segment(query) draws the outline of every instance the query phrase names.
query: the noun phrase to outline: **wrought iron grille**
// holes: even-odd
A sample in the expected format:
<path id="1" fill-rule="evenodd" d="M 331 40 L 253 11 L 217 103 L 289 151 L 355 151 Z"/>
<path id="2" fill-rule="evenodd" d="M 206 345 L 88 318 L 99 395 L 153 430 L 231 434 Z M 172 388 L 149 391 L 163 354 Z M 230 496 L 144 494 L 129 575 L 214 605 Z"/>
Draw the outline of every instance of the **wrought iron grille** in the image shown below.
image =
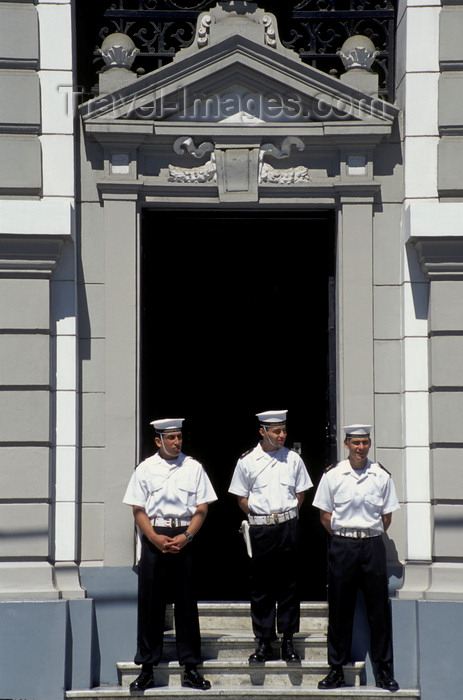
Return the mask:
<path id="1" fill-rule="evenodd" d="M 373 68 L 379 75 L 381 97 L 390 101 L 394 99 L 395 0 L 260 0 L 258 5 L 277 16 L 280 38 L 283 45 L 296 51 L 303 61 L 323 71 L 335 73 L 342 70 L 342 64 L 336 53 L 349 36 L 362 33 L 371 39 L 379 52 Z M 102 60 L 95 52 L 107 35 L 113 32 L 121 32 L 130 35 L 140 52 L 133 67 L 142 71 L 151 71 L 172 60 L 175 53 L 193 41 L 196 22 L 199 14 L 217 4 L 217 0 L 118 0 L 112 3 L 107 0 L 80 0 L 77 4 L 77 16 L 79 56 L 79 80 L 85 91 L 89 92 L 96 73 L 102 66 Z M 93 69 L 89 71 L 88 58 L 93 51 Z M 82 57 L 82 51 L 91 46 L 90 52 Z"/>

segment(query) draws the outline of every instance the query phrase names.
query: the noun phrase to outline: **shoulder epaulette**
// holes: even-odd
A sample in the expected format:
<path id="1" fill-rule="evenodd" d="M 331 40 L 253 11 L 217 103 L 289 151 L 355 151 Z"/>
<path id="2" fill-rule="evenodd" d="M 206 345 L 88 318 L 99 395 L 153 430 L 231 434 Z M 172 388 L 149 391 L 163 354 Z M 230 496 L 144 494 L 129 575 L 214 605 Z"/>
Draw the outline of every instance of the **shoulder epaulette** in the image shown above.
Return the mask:
<path id="1" fill-rule="evenodd" d="M 243 457 L 247 455 L 251 452 L 253 448 L 251 448 L 249 449 L 242 454 L 241 457 Z"/>
<path id="2" fill-rule="evenodd" d="M 391 476 L 391 472 L 388 471 L 381 463 L 377 462 L 378 466 L 382 469 L 388 474 Z"/>
<path id="3" fill-rule="evenodd" d="M 326 467 L 324 471 L 327 472 L 331 470 L 333 468 L 337 466 L 337 463 L 333 463 L 335 464 L 332 464 Z"/>

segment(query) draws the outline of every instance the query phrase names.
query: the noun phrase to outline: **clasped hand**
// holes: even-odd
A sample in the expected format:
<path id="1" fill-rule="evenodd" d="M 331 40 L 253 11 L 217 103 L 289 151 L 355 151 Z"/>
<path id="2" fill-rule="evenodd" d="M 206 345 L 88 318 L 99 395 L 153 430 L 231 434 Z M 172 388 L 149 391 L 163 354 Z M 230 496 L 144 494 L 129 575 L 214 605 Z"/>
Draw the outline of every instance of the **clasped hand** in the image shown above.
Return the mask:
<path id="1" fill-rule="evenodd" d="M 187 543 L 186 537 L 182 534 L 181 534 L 174 537 L 170 537 L 165 535 L 157 535 L 157 536 L 154 542 L 155 546 L 163 553 L 170 553 L 175 554 L 179 552 Z"/>

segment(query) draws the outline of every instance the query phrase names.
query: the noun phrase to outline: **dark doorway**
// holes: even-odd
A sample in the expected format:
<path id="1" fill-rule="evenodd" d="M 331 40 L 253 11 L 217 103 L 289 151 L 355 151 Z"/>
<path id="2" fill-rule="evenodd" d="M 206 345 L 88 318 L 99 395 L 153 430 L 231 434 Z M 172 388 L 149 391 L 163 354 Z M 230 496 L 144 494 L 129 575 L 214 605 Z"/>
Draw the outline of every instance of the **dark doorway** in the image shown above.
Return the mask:
<path id="1" fill-rule="evenodd" d="M 195 543 L 200 549 L 201 572 L 198 580 L 200 600 L 247 600 L 247 558 L 239 529 L 242 514 L 228 488 L 237 458 L 258 442 L 257 412 L 272 409 L 288 409 L 288 448 L 297 443 L 315 486 L 330 458 L 330 407 L 329 374 L 329 284 L 333 277 L 335 254 L 334 215 L 330 212 L 207 212 L 146 210 L 143 215 L 141 253 L 141 303 L 141 402 L 142 457 L 153 453 L 153 431 L 149 422 L 160 417 L 184 417 L 184 452 L 197 458 L 205 467 L 220 499 L 210 507 L 208 518 Z M 311 489 L 301 510 L 302 545 L 302 600 L 324 600 L 326 596 L 326 538 L 319 524 L 318 513 L 311 505 L 315 489 Z"/>

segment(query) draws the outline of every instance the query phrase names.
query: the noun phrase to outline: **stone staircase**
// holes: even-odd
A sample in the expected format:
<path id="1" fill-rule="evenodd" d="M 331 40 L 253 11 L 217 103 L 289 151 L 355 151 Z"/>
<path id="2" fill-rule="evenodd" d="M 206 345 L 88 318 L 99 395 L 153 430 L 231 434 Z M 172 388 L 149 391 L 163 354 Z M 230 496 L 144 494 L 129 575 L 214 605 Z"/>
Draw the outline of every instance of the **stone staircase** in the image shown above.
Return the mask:
<path id="1" fill-rule="evenodd" d="M 174 630 L 168 629 L 165 634 L 164 661 L 155 670 L 156 687 L 143 693 L 130 693 L 129 686 L 139 672 L 139 668 L 130 662 L 117 663 L 119 686 L 102 686 L 88 690 L 73 690 L 66 693 L 68 700 L 113 700 L 141 696 L 160 696 L 165 700 L 172 700 L 204 693 L 208 700 L 233 700 L 258 698 L 262 700 L 283 700 L 295 697 L 305 700 L 324 697 L 334 700 L 349 698 L 372 700 L 391 696 L 389 692 L 373 687 L 359 686 L 364 663 L 356 663 L 345 668 L 346 688 L 328 691 L 317 690 L 317 682 L 327 674 L 329 669 L 326 660 L 327 603 L 303 603 L 301 610 L 301 630 L 295 638 L 295 645 L 303 661 L 297 664 L 288 664 L 279 658 L 279 642 L 274 643 L 275 659 L 264 664 L 250 665 L 247 659 L 255 648 L 255 641 L 251 628 L 249 603 L 200 603 L 200 614 L 203 664 L 202 673 L 212 683 L 212 688 L 205 692 L 181 687 L 181 669 L 176 661 Z M 410 700 L 419 698 L 419 690 L 401 690 L 393 694 L 394 698 Z"/>

